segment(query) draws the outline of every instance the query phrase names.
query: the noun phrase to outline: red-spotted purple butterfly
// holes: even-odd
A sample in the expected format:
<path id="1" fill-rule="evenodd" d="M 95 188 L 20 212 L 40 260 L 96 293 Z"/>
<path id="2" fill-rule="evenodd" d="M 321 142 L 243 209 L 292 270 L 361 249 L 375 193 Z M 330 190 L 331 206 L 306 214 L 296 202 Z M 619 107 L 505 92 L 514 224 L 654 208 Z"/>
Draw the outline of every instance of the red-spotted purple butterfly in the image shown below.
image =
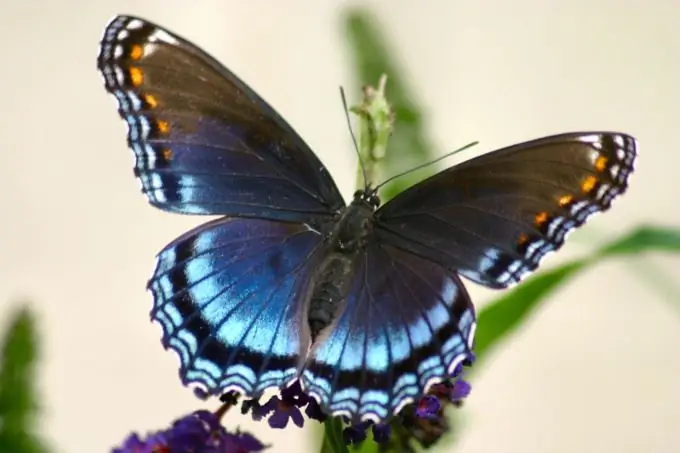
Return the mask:
<path id="1" fill-rule="evenodd" d="M 151 317 L 163 326 L 163 344 L 179 353 L 183 382 L 200 384 L 210 395 L 234 391 L 255 397 L 269 387 L 283 387 L 296 380 L 330 414 L 381 422 L 424 394 L 432 384 L 448 378 L 459 364 L 470 357 L 475 327 L 475 309 L 458 275 L 491 288 L 506 288 L 537 268 L 543 256 L 561 247 L 567 233 L 585 222 L 591 214 L 608 209 L 613 199 L 625 192 L 636 156 L 636 140 L 625 134 L 609 132 L 575 132 L 547 137 L 501 149 L 453 166 L 413 186 L 382 206 L 374 188 L 357 191 L 348 207 L 324 165 L 296 133 L 267 103 L 231 72 L 189 41 L 143 19 L 119 15 L 106 26 L 97 65 L 128 127 L 128 144 L 135 156 L 134 171 L 150 203 L 163 210 L 185 214 L 222 215 L 176 238 L 159 253 L 156 267 L 148 285 L 154 301 Z"/>

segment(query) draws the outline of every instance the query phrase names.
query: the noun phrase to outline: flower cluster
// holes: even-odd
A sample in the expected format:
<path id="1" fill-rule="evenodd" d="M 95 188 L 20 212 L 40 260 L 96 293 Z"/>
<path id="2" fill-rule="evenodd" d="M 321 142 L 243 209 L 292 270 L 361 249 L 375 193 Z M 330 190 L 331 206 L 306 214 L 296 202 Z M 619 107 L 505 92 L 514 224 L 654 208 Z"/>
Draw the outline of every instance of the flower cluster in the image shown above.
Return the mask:
<path id="1" fill-rule="evenodd" d="M 417 403 L 409 404 L 388 424 L 374 424 L 367 422 L 347 427 L 342 433 L 346 444 L 359 444 L 367 438 L 367 429 L 372 426 L 373 441 L 382 444 L 388 444 L 395 435 L 404 449 L 414 440 L 424 447 L 429 447 L 438 441 L 442 435 L 449 431 L 449 427 L 445 412 L 446 408 L 450 406 L 459 407 L 470 392 L 471 387 L 463 378 L 457 377 L 432 386 L 427 395 L 423 396 Z"/>
<path id="2" fill-rule="evenodd" d="M 409 446 L 412 440 L 427 448 L 438 441 L 450 428 L 444 413 L 447 407 L 459 407 L 470 392 L 470 385 L 461 377 L 463 369 L 460 365 L 449 379 L 432 386 L 427 394 L 414 403 L 407 405 L 388 424 L 375 424 L 369 421 L 356 424 L 345 423 L 342 435 L 346 444 L 356 445 L 366 440 L 370 428 L 374 442 L 382 444 L 397 441 L 403 446 Z M 168 429 L 150 434 L 143 438 L 134 433 L 129 436 L 120 448 L 114 449 L 113 453 L 246 453 L 262 451 L 267 447 L 250 434 L 238 431 L 230 433 L 220 423 L 221 416 L 230 408 L 238 404 L 238 395 L 230 391 L 220 398 L 224 405 L 215 413 L 199 411 L 177 420 Z M 271 428 L 282 429 L 288 426 L 290 422 L 299 427 L 303 427 L 305 417 L 322 423 L 328 418 L 314 399 L 303 392 L 300 383 L 296 381 L 263 404 L 257 399 L 246 399 L 241 402 L 241 414 L 250 414 L 254 420 L 266 420 Z M 200 392 L 196 395 L 204 399 L 210 396 Z"/>
<path id="3" fill-rule="evenodd" d="M 230 434 L 220 423 L 221 416 L 229 406 L 228 402 L 215 413 L 204 411 L 198 411 L 177 420 L 168 429 L 152 433 L 143 438 L 135 433 L 131 434 L 120 447 L 114 449 L 112 453 L 243 453 L 260 452 L 267 447 L 250 434 L 237 431 Z"/>
<path id="4" fill-rule="evenodd" d="M 304 423 L 304 418 L 300 409 L 305 408 L 305 413 L 309 419 L 316 420 L 322 422 L 326 420 L 326 415 L 317 404 L 315 400 L 303 392 L 299 381 L 295 381 L 294 383 L 280 392 L 280 396 L 273 396 L 264 404 L 260 404 L 257 399 L 244 400 L 241 411 L 244 415 L 250 412 L 254 420 L 261 420 L 266 417 L 270 428 L 280 429 L 285 428 L 291 419 L 297 427 L 303 427 Z"/>
<path id="5" fill-rule="evenodd" d="M 459 407 L 470 392 L 471 386 L 462 378 L 463 366 L 459 365 L 449 379 L 432 386 L 427 394 L 416 403 L 407 405 L 389 424 L 375 424 L 369 421 L 346 426 L 343 431 L 343 437 L 346 444 L 358 445 L 367 438 L 367 430 L 371 429 L 374 442 L 389 443 L 392 432 L 396 430 L 400 432 L 400 438 L 406 436 L 425 446 L 433 445 L 449 428 L 448 423 L 444 414 L 447 407 Z M 292 385 L 282 390 L 279 395 L 273 396 L 264 404 L 260 404 L 259 399 L 249 399 L 242 402 L 241 412 L 245 414 L 250 413 L 254 420 L 266 419 L 271 428 L 280 429 L 285 428 L 291 420 L 297 427 L 304 427 L 303 409 L 307 418 L 323 422 L 327 418 L 315 400 L 304 393 L 299 382 L 295 381 Z M 464 363 L 471 366 L 473 356 Z"/>

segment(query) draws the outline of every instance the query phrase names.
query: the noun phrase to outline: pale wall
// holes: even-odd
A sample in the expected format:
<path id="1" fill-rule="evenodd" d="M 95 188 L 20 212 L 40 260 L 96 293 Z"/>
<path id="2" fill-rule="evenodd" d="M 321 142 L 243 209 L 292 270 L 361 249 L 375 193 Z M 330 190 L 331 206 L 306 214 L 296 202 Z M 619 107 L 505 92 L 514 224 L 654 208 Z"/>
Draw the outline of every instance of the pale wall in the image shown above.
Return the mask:
<path id="1" fill-rule="evenodd" d="M 338 15 L 345 4 L 332 0 L 239 2 L 229 1 L 177 2 L 148 0 L 32 2 L 0 2 L 0 208 L 0 310 L 6 314 L 9 298 L 31 297 L 40 315 L 45 353 L 42 375 L 45 433 L 66 453 L 98 453 L 123 438 L 128 430 L 162 427 L 170 418 L 198 407 L 191 394 L 178 386 L 175 356 L 160 349 L 158 328 L 148 323 L 150 302 L 144 290 L 156 250 L 201 219 L 168 215 L 150 208 L 139 193 L 131 171 L 131 153 L 125 148 L 124 127 L 103 89 L 94 64 L 101 29 L 115 12 L 136 13 L 166 26 L 200 44 L 251 84 L 293 124 L 331 169 L 346 196 L 351 195 L 355 164 L 336 86 L 352 82 Z M 556 132 L 581 129 L 618 129 L 638 136 L 641 157 L 628 195 L 547 263 L 547 267 L 586 250 L 592 243 L 646 221 L 680 225 L 680 142 L 680 5 L 675 1 L 592 0 L 386 1 L 364 2 L 378 11 L 406 72 L 429 112 L 429 132 L 442 152 L 479 138 L 481 151 Z M 680 452 L 680 311 L 635 275 L 664 265 L 677 279 L 679 259 L 653 257 L 637 267 L 618 263 L 604 264 L 561 291 L 479 376 L 467 406 L 467 428 L 458 451 L 494 453 Z M 278 432 L 244 423 L 275 444 L 273 451 L 307 451 L 308 433 L 295 429 Z M 491 294 L 472 288 L 479 301 Z"/>

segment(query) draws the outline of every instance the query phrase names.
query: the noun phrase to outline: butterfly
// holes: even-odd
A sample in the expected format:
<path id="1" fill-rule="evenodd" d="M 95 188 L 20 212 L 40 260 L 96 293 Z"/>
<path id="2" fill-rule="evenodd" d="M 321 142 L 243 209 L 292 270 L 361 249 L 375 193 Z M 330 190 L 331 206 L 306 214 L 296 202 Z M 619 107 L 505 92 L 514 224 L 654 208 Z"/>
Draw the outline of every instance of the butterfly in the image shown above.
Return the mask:
<path id="1" fill-rule="evenodd" d="M 626 191 L 636 156 L 636 141 L 629 135 L 612 132 L 578 132 L 550 136 L 500 149 L 453 166 L 405 190 L 383 206 L 372 187 L 357 191 L 348 206 L 323 163 L 279 114 L 233 73 L 192 43 L 152 23 L 136 17 L 117 16 L 107 25 L 100 46 L 97 64 L 107 91 L 116 98 L 119 114 L 128 126 L 127 141 L 135 156 L 134 173 L 151 205 L 172 213 L 221 216 L 179 236 L 160 251 L 148 288 L 153 298 L 151 317 L 163 327 L 162 344 L 179 354 L 181 380 L 216 395 L 231 391 L 253 396 L 298 380 L 305 392 L 315 398 L 328 414 L 344 416 L 355 421 L 385 421 L 422 395 L 435 383 L 449 378 L 459 364 L 471 358 L 476 321 L 474 307 L 460 277 L 490 288 L 507 288 L 535 269 L 543 257 L 561 247 L 568 232 L 582 225 L 591 214 L 607 210 L 614 199 Z"/>

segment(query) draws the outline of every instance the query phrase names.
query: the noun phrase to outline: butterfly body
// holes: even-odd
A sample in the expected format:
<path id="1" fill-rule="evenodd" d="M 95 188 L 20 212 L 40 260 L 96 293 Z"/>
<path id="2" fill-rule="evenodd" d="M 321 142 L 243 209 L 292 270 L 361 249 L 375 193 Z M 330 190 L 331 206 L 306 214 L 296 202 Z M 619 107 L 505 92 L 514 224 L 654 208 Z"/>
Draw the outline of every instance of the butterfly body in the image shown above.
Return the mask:
<path id="1" fill-rule="evenodd" d="M 192 43 L 146 20 L 118 15 L 106 26 L 97 62 L 106 90 L 116 98 L 119 113 L 128 126 L 128 144 L 135 157 L 134 173 L 151 205 L 173 213 L 220 216 L 176 238 L 160 251 L 148 288 L 154 301 L 150 316 L 163 327 L 162 344 L 178 353 L 182 382 L 201 386 L 215 396 L 232 390 L 254 397 L 269 388 L 281 388 L 296 380 L 329 414 L 346 416 L 353 421 L 385 421 L 428 391 L 433 384 L 451 378 L 459 364 L 471 358 L 476 324 L 474 307 L 459 275 L 491 288 L 507 288 L 537 268 L 543 257 L 561 247 L 567 234 L 584 223 L 592 214 L 607 210 L 613 200 L 625 192 L 637 153 L 635 139 L 618 132 L 574 132 L 546 137 L 497 150 L 453 166 L 419 183 L 382 205 L 372 189 L 358 191 L 347 206 L 325 166 L 284 119 L 239 78 Z"/>
<path id="2" fill-rule="evenodd" d="M 345 298 L 356 269 L 356 261 L 372 236 L 372 232 L 374 224 L 374 213 L 380 202 L 371 190 L 367 189 L 356 193 L 352 202 L 333 219 L 322 226 L 321 230 L 324 237 L 324 249 L 322 253 L 324 257 L 316 270 L 314 278 L 314 286 L 311 295 L 308 312 L 308 319 L 312 340 L 316 339 L 321 331 L 330 324 L 338 310 L 339 302 Z"/>

